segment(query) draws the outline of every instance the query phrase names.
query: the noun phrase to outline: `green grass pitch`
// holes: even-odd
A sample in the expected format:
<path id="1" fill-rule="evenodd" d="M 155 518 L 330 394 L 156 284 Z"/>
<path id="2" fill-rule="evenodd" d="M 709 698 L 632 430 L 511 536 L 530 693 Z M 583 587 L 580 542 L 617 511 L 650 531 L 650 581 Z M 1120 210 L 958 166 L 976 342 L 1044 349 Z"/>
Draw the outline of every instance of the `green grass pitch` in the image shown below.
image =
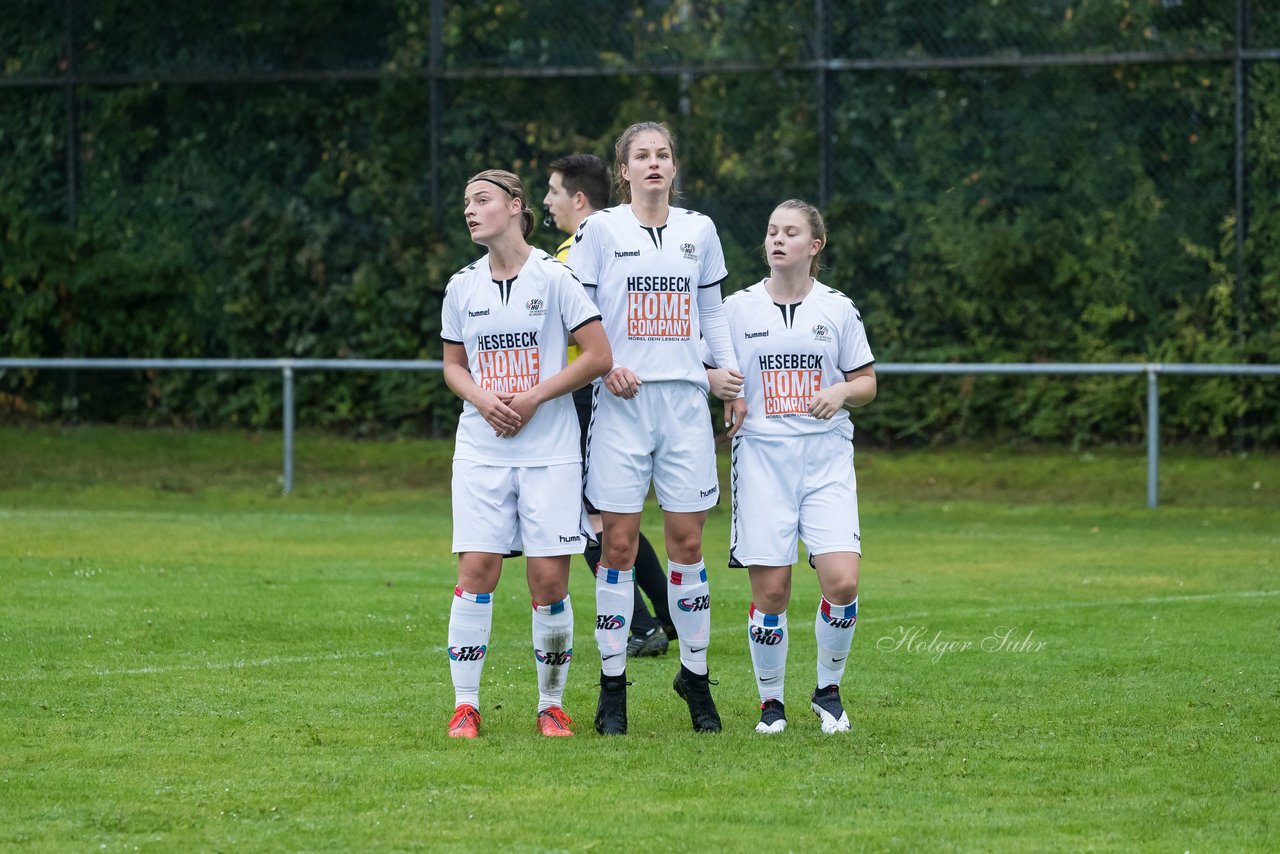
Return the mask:
<path id="1" fill-rule="evenodd" d="M 671 686 L 677 656 L 631 662 L 631 734 L 604 740 L 591 730 L 597 674 L 591 576 L 576 558 L 571 579 L 577 637 L 566 702 L 579 736 L 549 741 L 534 735 L 535 684 L 523 563 L 511 560 L 495 598 L 495 624 L 482 686 L 484 737 L 472 744 L 443 737 L 453 698 L 443 646 L 455 565 L 449 551 L 448 442 L 349 442 L 304 434 L 298 446 L 298 492 L 278 497 L 279 437 L 261 435 L 3 428 L 0 443 L 0 850 L 534 850 L 998 850 L 1203 851 L 1280 849 L 1275 791 L 1280 759 L 1280 456 L 1168 455 L 1159 511 L 1145 510 L 1142 451 L 859 451 L 864 549 L 859 624 L 843 689 L 853 732 L 824 737 L 806 702 L 815 677 L 811 623 L 818 593 L 811 572 L 797 568 L 787 686 L 789 730 L 768 738 L 752 732 L 759 713 L 744 630 L 749 595 L 745 573 L 725 568 L 728 510 L 713 511 L 705 535 L 714 606 L 711 662 L 725 732 L 698 737 Z M 660 520 L 651 510 L 645 529 L 656 538 Z"/>

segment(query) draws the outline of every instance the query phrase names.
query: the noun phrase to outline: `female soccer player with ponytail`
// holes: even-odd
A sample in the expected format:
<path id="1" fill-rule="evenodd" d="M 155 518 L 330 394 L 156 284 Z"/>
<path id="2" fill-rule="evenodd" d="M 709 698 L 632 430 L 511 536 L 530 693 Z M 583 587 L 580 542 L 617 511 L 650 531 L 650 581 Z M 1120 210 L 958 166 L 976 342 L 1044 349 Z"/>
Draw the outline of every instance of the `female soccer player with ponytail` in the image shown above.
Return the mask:
<path id="1" fill-rule="evenodd" d="M 448 647 L 456 710 L 447 730 L 450 737 L 474 738 L 480 733 L 479 684 L 492 622 L 492 594 L 498 583 L 504 557 L 518 541 L 527 557 L 527 580 L 533 603 L 533 643 L 539 689 L 537 725 L 544 736 L 571 736 L 571 720 L 561 705 L 572 650 L 573 618 L 568 592 L 570 554 L 582 553 L 587 539 L 580 502 L 565 499 L 580 491 L 582 470 L 577 420 L 569 393 L 608 370 L 613 358 L 597 310 L 567 267 L 526 243 L 534 222 L 524 187 L 513 173 L 490 169 L 468 179 L 464 195 L 464 215 L 473 241 L 489 250 L 485 256 L 452 276 L 445 291 L 442 314 L 445 383 L 465 402 L 458 426 L 453 465 L 453 551 L 458 554 L 458 575 L 448 629 Z M 567 333 L 572 332 L 583 352 L 566 368 Z"/>
<path id="2" fill-rule="evenodd" d="M 748 639 L 762 707 L 757 733 L 780 733 L 786 726 L 783 689 L 789 636 L 787 610 L 791 593 L 791 567 L 798 557 L 798 539 L 804 539 L 823 594 L 814 619 L 818 651 L 817 684 L 809 700 L 826 734 L 850 729 L 839 691 L 856 624 L 860 552 L 852 424 L 847 409 L 871 403 L 877 388 L 872 356 L 858 310 L 849 297 L 817 281 L 818 257 L 827 239 L 821 213 L 807 203 L 791 199 L 779 205 L 770 216 L 764 248 L 771 275 L 724 300 L 738 365 L 742 367 L 748 410 L 745 421 L 732 425 L 732 522 L 730 565 L 748 567 L 753 597 L 748 620 Z M 736 387 L 732 375 L 721 369 L 708 370 L 712 390 Z M 715 354 L 703 351 L 708 364 L 720 364 Z"/>
<path id="3" fill-rule="evenodd" d="M 664 513 L 670 614 L 679 638 L 681 667 L 672 687 L 687 702 L 694 731 L 719 732 L 722 724 L 710 693 L 707 658 L 710 635 L 710 597 L 702 550 L 702 531 L 707 511 L 719 498 L 713 436 L 706 399 L 709 384 L 699 356 L 699 339 L 704 336 L 722 366 L 737 370 L 719 287 L 727 274 L 716 228 L 708 217 L 671 205 L 676 164 L 675 139 L 665 124 L 646 122 L 630 126 L 615 143 L 615 178 L 624 203 L 588 216 L 579 227 L 567 261 L 598 305 L 614 356 L 614 365 L 596 389 L 588 445 L 585 494 L 603 517 L 603 551 L 596 582 L 597 638 L 602 660 L 601 691 L 594 725 L 601 734 L 624 734 L 627 729 L 626 686 L 627 623 L 633 612 L 632 569 L 636 560 L 641 513 L 651 480 Z M 722 378 L 720 394 L 733 418 L 745 414 L 736 384 L 741 376 L 731 373 Z"/>

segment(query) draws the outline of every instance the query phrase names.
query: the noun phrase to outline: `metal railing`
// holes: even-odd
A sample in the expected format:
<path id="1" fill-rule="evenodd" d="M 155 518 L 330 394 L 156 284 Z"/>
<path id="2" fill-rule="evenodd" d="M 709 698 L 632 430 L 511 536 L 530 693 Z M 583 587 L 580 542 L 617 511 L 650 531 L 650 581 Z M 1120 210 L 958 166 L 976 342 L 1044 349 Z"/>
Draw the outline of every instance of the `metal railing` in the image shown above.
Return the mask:
<path id="1" fill-rule="evenodd" d="M 1240 376 L 1280 376 L 1280 365 L 1174 363 L 877 363 L 877 374 L 958 375 L 1147 375 L 1147 508 L 1158 507 L 1159 435 L 1159 375 Z M 11 368 L 112 370 L 172 369 L 189 370 L 277 370 L 282 375 L 283 494 L 290 494 L 294 485 L 294 373 L 301 370 L 378 371 L 441 371 L 444 363 L 438 360 L 281 359 L 169 359 L 79 358 L 44 359 L 0 358 L 0 370 Z"/>

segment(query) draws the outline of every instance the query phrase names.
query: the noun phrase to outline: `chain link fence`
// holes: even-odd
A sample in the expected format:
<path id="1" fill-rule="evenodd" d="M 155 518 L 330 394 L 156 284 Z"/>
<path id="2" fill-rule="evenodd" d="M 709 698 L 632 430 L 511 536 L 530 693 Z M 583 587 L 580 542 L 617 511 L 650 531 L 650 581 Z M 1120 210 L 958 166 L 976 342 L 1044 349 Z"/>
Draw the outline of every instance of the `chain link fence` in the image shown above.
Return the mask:
<path id="1" fill-rule="evenodd" d="M 1227 323 L 1237 344 L 1250 339 L 1249 316 L 1269 317 L 1268 272 L 1280 257 L 1280 218 L 1274 190 L 1280 175 L 1280 7 L 1262 0 L 1039 0 L 1015 5 L 993 0 L 751 0 L 594 3 L 298 0 L 276 4 L 149 4 L 145 13 L 123 0 L 13 0 L 0 38 L 0 155 L 11 165 L 0 177 L 0 196 L 42 220 L 68 222 L 102 245 L 148 253 L 145 274 L 158 292 L 178 288 L 201 326 L 183 333 L 193 355 L 413 357 L 435 330 L 438 300 L 408 294 L 435 287 L 475 254 L 455 210 L 464 176 L 495 165 L 516 170 L 540 199 L 548 161 L 574 150 L 610 155 L 613 138 L 630 121 L 657 117 L 676 128 L 683 202 L 712 216 L 721 230 L 736 290 L 766 272 L 756 250 L 772 205 L 792 195 L 819 202 L 833 227 L 824 276 L 876 315 L 878 352 L 896 360 L 1215 358 L 1212 352 L 1151 352 L 1198 321 Z M 312 319 L 273 329 L 269 305 L 288 306 L 304 285 L 333 297 L 295 312 Z M 332 316 L 350 310 L 359 323 L 411 323 L 365 342 Z M 30 355 L 92 355 L 93 337 L 68 346 L 26 341 Z M 1215 316 L 1206 293 L 1229 281 L 1228 307 Z M 386 319 L 359 296 L 362 288 L 392 301 Z M 187 267 L 231 284 L 187 286 Z M 559 236 L 542 231 L 535 239 L 550 248 Z M 996 344 L 982 330 L 1006 329 Z"/>

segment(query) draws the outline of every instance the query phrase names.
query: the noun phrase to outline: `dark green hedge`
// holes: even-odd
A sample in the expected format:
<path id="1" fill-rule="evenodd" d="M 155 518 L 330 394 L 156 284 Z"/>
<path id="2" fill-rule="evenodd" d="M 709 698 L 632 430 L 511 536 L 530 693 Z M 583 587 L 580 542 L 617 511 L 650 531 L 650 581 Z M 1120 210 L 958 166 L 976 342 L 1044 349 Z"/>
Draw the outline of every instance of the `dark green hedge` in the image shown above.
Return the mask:
<path id="1" fill-rule="evenodd" d="M 540 200 L 548 161 L 574 149 L 608 154 L 617 131 L 636 118 L 665 118 L 677 128 L 685 203 L 715 217 L 725 241 L 734 290 L 766 272 L 757 250 L 771 206 L 790 195 L 814 199 L 819 180 L 815 75 L 799 71 L 444 80 L 439 210 L 431 206 L 429 85 L 416 71 L 429 65 L 429 3 L 404 0 L 160 6 L 144 17 L 121 0 L 75 3 L 76 68 L 86 74 L 266 72 L 303 69 L 382 69 L 385 79 L 350 82 L 224 82 L 78 86 L 78 123 L 75 225 L 68 225 L 66 94 L 59 88 L 0 88 L 0 353 L 11 356 L 437 358 L 440 293 L 449 274 L 476 256 L 457 212 L 462 179 L 483 167 L 514 168 Z M 1248 75 L 1248 228 L 1243 281 L 1238 281 L 1234 232 L 1234 81 L 1229 63 L 833 72 L 831 239 L 824 278 L 858 300 L 880 361 L 1155 361 L 1274 362 L 1280 347 L 1280 62 L 1256 62 Z M 813 37 L 811 1 L 642 4 L 629 16 L 610 4 L 588 4 L 570 17 L 554 2 L 446 4 L 445 69 L 805 60 L 821 50 L 836 57 L 953 56 L 1084 51 L 1223 49 L 1233 43 L 1229 4 L 1044 3 L 1018 13 L 980 2 L 834 4 L 823 40 Z M 883 378 L 881 398 L 858 418 L 863 437 L 887 443 L 970 439 L 1130 442 L 1141 436 L 1145 390 L 1139 378 Z M 279 377 L 235 372 L 38 372 L 0 371 L 0 417 L 269 426 L 279 422 Z M 448 432 L 458 407 L 436 374 L 298 374 L 299 422 L 352 431 Z M 1275 445 L 1280 436 L 1280 396 L 1272 379 L 1165 379 L 1162 422 L 1171 437 Z M 5 78 L 53 76 L 66 64 L 60 4 L 19 2 L 0 37 Z M 1252 46 L 1280 37 L 1280 16 L 1256 10 Z M 549 249 L 559 237 L 542 229 L 535 239 Z"/>

